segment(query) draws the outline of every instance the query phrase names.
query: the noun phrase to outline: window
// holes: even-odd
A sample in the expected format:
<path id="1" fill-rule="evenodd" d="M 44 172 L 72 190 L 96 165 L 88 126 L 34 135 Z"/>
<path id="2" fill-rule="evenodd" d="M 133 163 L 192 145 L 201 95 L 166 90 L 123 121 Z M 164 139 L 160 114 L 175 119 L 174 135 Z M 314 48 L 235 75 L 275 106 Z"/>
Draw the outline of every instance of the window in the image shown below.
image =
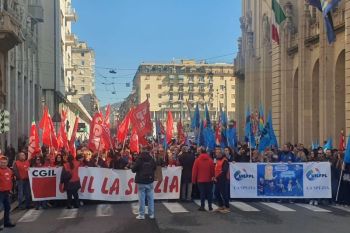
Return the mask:
<path id="1" fill-rule="evenodd" d="M 204 84 L 201 84 L 199 87 L 199 91 L 202 92 L 206 91 L 204 89 Z"/>
<path id="2" fill-rule="evenodd" d="M 213 84 L 209 84 L 209 91 L 213 91 Z"/>
<path id="3" fill-rule="evenodd" d="M 189 84 L 189 91 L 193 91 L 194 89 L 194 85 L 193 84 Z"/>
<path id="4" fill-rule="evenodd" d="M 224 98 L 224 95 L 222 94 L 220 94 L 220 98 Z"/>
<path id="5" fill-rule="evenodd" d="M 204 77 L 202 76 L 199 77 L 199 82 L 204 82 Z"/>
<path id="6" fill-rule="evenodd" d="M 161 76 L 157 76 L 157 79 L 158 81 L 161 80 Z"/>
<path id="7" fill-rule="evenodd" d="M 162 98 L 162 95 L 160 94 L 158 94 L 158 98 Z"/>
<path id="8" fill-rule="evenodd" d="M 210 105 L 210 108 L 213 108 L 214 106 L 212 102 Z"/>
<path id="9" fill-rule="evenodd" d="M 231 85 L 231 89 L 235 89 L 235 85 Z"/>
<path id="10" fill-rule="evenodd" d="M 178 100 L 183 100 L 183 93 L 179 93 Z"/>
<path id="11" fill-rule="evenodd" d="M 205 94 L 204 93 L 200 93 L 200 96 L 203 101 L 205 97 Z M 204 106 L 204 105 L 203 104 L 203 106 Z"/>
<path id="12" fill-rule="evenodd" d="M 234 108 L 235 106 L 234 102 L 233 104 L 232 102 L 231 107 Z"/>
<path id="13" fill-rule="evenodd" d="M 150 89 L 150 84 L 147 84 L 145 87 L 146 90 Z"/>
<path id="14" fill-rule="evenodd" d="M 145 79 L 146 80 L 150 80 L 150 76 L 146 76 Z"/>
<path id="15" fill-rule="evenodd" d="M 224 85 L 220 85 L 220 88 L 223 92 L 225 90 L 225 86 Z"/>
<path id="16" fill-rule="evenodd" d="M 158 89 L 162 89 L 162 85 L 158 85 Z"/>
<path id="17" fill-rule="evenodd" d="M 150 93 L 146 94 L 146 96 L 149 100 L 150 98 L 150 94 L 148 94 Z"/>
<path id="18" fill-rule="evenodd" d="M 162 106 L 162 104 L 158 104 L 158 107 L 161 108 Z"/>
<path id="19" fill-rule="evenodd" d="M 209 78 L 209 83 L 212 83 L 213 81 L 213 77 L 211 75 Z"/>
<path id="20" fill-rule="evenodd" d="M 190 76 L 188 79 L 189 82 L 193 82 L 194 80 L 194 76 Z"/>
<path id="21" fill-rule="evenodd" d="M 81 56 L 84 57 L 85 55 L 84 51 L 83 53 L 82 51 Z"/>
<path id="22" fill-rule="evenodd" d="M 180 84 L 178 89 L 180 90 L 178 91 L 183 91 L 183 84 Z"/>
<path id="23" fill-rule="evenodd" d="M 85 87 L 81 87 L 81 91 L 85 91 Z"/>
<path id="24" fill-rule="evenodd" d="M 223 81 L 224 80 L 224 76 L 221 76 L 220 79 L 221 80 Z"/>
<path id="25" fill-rule="evenodd" d="M 81 65 L 84 66 L 85 65 L 85 61 L 81 61 Z"/>
<path id="26" fill-rule="evenodd" d="M 173 108 L 173 104 L 169 104 L 170 108 Z"/>
<path id="27" fill-rule="evenodd" d="M 183 82 L 184 80 L 184 75 L 179 75 L 178 78 L 179 82 Z"/>
<path id="28" fill-rule="evenodd" d="M 173 100 L 173 94 L 171 92 L 169 95 L 169 100 Z"/>
<path id="29" fill-rule="evenodd" d="M 169 87 L 169 91 L 173 91 L 173 85 L 170 85 Z"/>
<path id="30" fill-rule="evenodd" d="M 194 100 L 194 96 L 191 92 L 189 95 L 189 100 Z"/>

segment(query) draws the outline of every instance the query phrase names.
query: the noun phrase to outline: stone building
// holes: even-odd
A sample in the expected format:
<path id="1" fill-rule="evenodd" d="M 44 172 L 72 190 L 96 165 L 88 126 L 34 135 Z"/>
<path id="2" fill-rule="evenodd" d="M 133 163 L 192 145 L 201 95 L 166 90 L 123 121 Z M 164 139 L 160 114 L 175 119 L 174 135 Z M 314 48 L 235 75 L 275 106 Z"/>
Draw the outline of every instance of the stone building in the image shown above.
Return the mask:
<path id="1" fill-rule="evenodd" d="M 236 106 L 235 99 L 235 78 L 233 74 L 233 64 L 208 64 L 204 62 L 198 63 L 192 60 L 182 60 L 179 62 L 174 62 L 167 64 L 156 64 L 146 63 L 140 65 L 134 79 L 134 87 L 137 98 L 137 102 L 141 103 L 148 98 L 150 103 L 151 119 L 157 118 L 165 121 L 168 111 L 172 112 L 174 120 L 177 121 L 182 116 L 183 121 L 188 123 L 190 119 L 188 105 L 193 114 L 197 102 L 199 105 L 200 111 L 203 117 L 205 104 L 207 104 L 212 119 L 216 121 L 220 108 L 227 112 L 229 119 L 234 119 Z"/>
<path id="2" fill-rule="evenodd" d="M 322 142 L 329 137 L 333 137 L 334 145 L 338 144 L 340 132 L 344 129 L 346 133 L 350 134 L 350 10 L 350 1 L 342 1 L 332 12 L 334 26 L 337 38 L 335 44 L 328 44 L 323 18 L 321 13 L 306 1 L 295 1 L 279 0 L 280 4 L 283 8 L 287 18 L 279 27 L 280 44 L 271 41 L 271 20 L 274 14 L 271 8 L 271 1 L 259 0 L 243 0 L 242 5 L 242 11 L 241 24 L 242 36 L 238 41 L 238 52 L 235 61 L 235 72 L 237 79 L 237 108 L 239 131 L 239 135 L 243 137 L 244 116 L 246 108 L 257 109 L 261 103 L 266 112 L 272 111 L 273 123 L 279 143 L 291 142 L 295 143 L 300 142 L 310 145 L 312 141 L 318 140 Z"/>

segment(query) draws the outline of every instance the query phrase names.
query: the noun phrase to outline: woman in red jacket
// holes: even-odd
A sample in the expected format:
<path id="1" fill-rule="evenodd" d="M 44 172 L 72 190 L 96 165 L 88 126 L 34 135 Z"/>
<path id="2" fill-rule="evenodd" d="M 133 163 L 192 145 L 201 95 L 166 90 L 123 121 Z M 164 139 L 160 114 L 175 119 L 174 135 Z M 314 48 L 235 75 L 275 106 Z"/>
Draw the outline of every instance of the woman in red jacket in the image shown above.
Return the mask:
<path id="1" fill-rule="evenodd" d="M 70 154 L 68 157 L 68 162 L 64 164 L 64 165 L 61 176 L 61 181 L 64 185 L 64 189 L 67 193 L 67 208 L 70 209 L 72 208 L 72 197 L 74 197 L 74 202 L 73 204 L 74 208 L 79 208 L 79 196 L 78 192 L 81 187 L 79 173 L 80 162 L 74 159 L 74 157 Z"/>
<path id="2" fill-rule="evenodd" d="M 205 148 L 201 148 L 201 153 L 197 159 L 195 160 L 192 172 L 192 183 L 198 185 L 199 193 L 200 191 L 201 206 L 198 211 L 205 211 L 205 198 L 206 200 L 207 198 L 208 202 L 209 211 L 212 211 L 212 201 L 213 191 L 212 193 L 213 187 L 213 180 L 215 177 L 214 171 L 215 169 L 214 163 L 212 159 L 206 152 Z"/>

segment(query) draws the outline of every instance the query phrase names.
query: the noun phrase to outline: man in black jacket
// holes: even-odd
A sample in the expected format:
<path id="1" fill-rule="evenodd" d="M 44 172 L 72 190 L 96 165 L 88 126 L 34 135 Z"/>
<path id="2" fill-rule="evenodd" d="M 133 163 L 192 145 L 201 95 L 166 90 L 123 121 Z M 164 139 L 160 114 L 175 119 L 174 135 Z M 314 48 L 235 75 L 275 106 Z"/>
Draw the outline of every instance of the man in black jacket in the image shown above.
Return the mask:
<path id="1" fill-rule="evenodd" d="M 183 200 L 191 201 L 192 193 L 192 169 L 194 164 L 195 158 L 195 157 L 194 153 L 190 152 L 187 146 L 183 146 L 179 156 L 179 162 L 183 169 L 182 171 L 181 182 L 181 200 L 185 201 Z"/>
<path id="2" fill-rule="evenodd" d="M 150 219 L 154 219 L 154 189 L 153 185 L 156 167 L 156 164 L 153 158 L 151 157 L 147 148 L 143 148 L 135 163 L 132 167 L 132 172 L 136 173 L 135 179 L 135 183 L 136 183 L 138 187 L 139 207 L 139 213 L 136 218 L 140 220 L 145 219 L 145 199 L 147 195 L 148 203 L 148 212 Z"/>

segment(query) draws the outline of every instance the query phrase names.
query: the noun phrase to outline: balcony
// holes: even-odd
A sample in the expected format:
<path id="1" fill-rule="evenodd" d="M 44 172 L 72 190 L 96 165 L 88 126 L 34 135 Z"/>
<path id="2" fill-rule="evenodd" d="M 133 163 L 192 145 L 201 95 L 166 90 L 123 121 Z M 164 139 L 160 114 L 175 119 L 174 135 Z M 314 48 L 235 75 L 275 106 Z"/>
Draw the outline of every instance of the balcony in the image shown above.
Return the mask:
<path id="1" fill-rule="evenodd" d="M 12 9 L 10 6 L 14 7 L 12 3 L 10 5 L 8 1 L 2 1 L 0 0 L 0 5 L 1 3 L 0 10 L 0 50 L 5 51 L 7 51 L 11 49 L 17 45 L 23 42 L 24 39 L 22 33 L 21 28 L 22 30 L 21 23 L 21 19 L 18 12 L 18 8 L 17 7 Z"/>
<path id="2" fill-rule="evenodd" d="M 77 38 L 74 34 L 66 34 L 65 39 L 65 45 L 68 46 L 72 46 L 76 44 Z"/>
<path id="3" fill-rule="evenodd" d="M 66 21 L 72 21 L 76 22 L 77 20 L 77 15 L 75 9 L 71 7 L 68 7 L 67 9 L 66 7 L 65 16 Z"/>

